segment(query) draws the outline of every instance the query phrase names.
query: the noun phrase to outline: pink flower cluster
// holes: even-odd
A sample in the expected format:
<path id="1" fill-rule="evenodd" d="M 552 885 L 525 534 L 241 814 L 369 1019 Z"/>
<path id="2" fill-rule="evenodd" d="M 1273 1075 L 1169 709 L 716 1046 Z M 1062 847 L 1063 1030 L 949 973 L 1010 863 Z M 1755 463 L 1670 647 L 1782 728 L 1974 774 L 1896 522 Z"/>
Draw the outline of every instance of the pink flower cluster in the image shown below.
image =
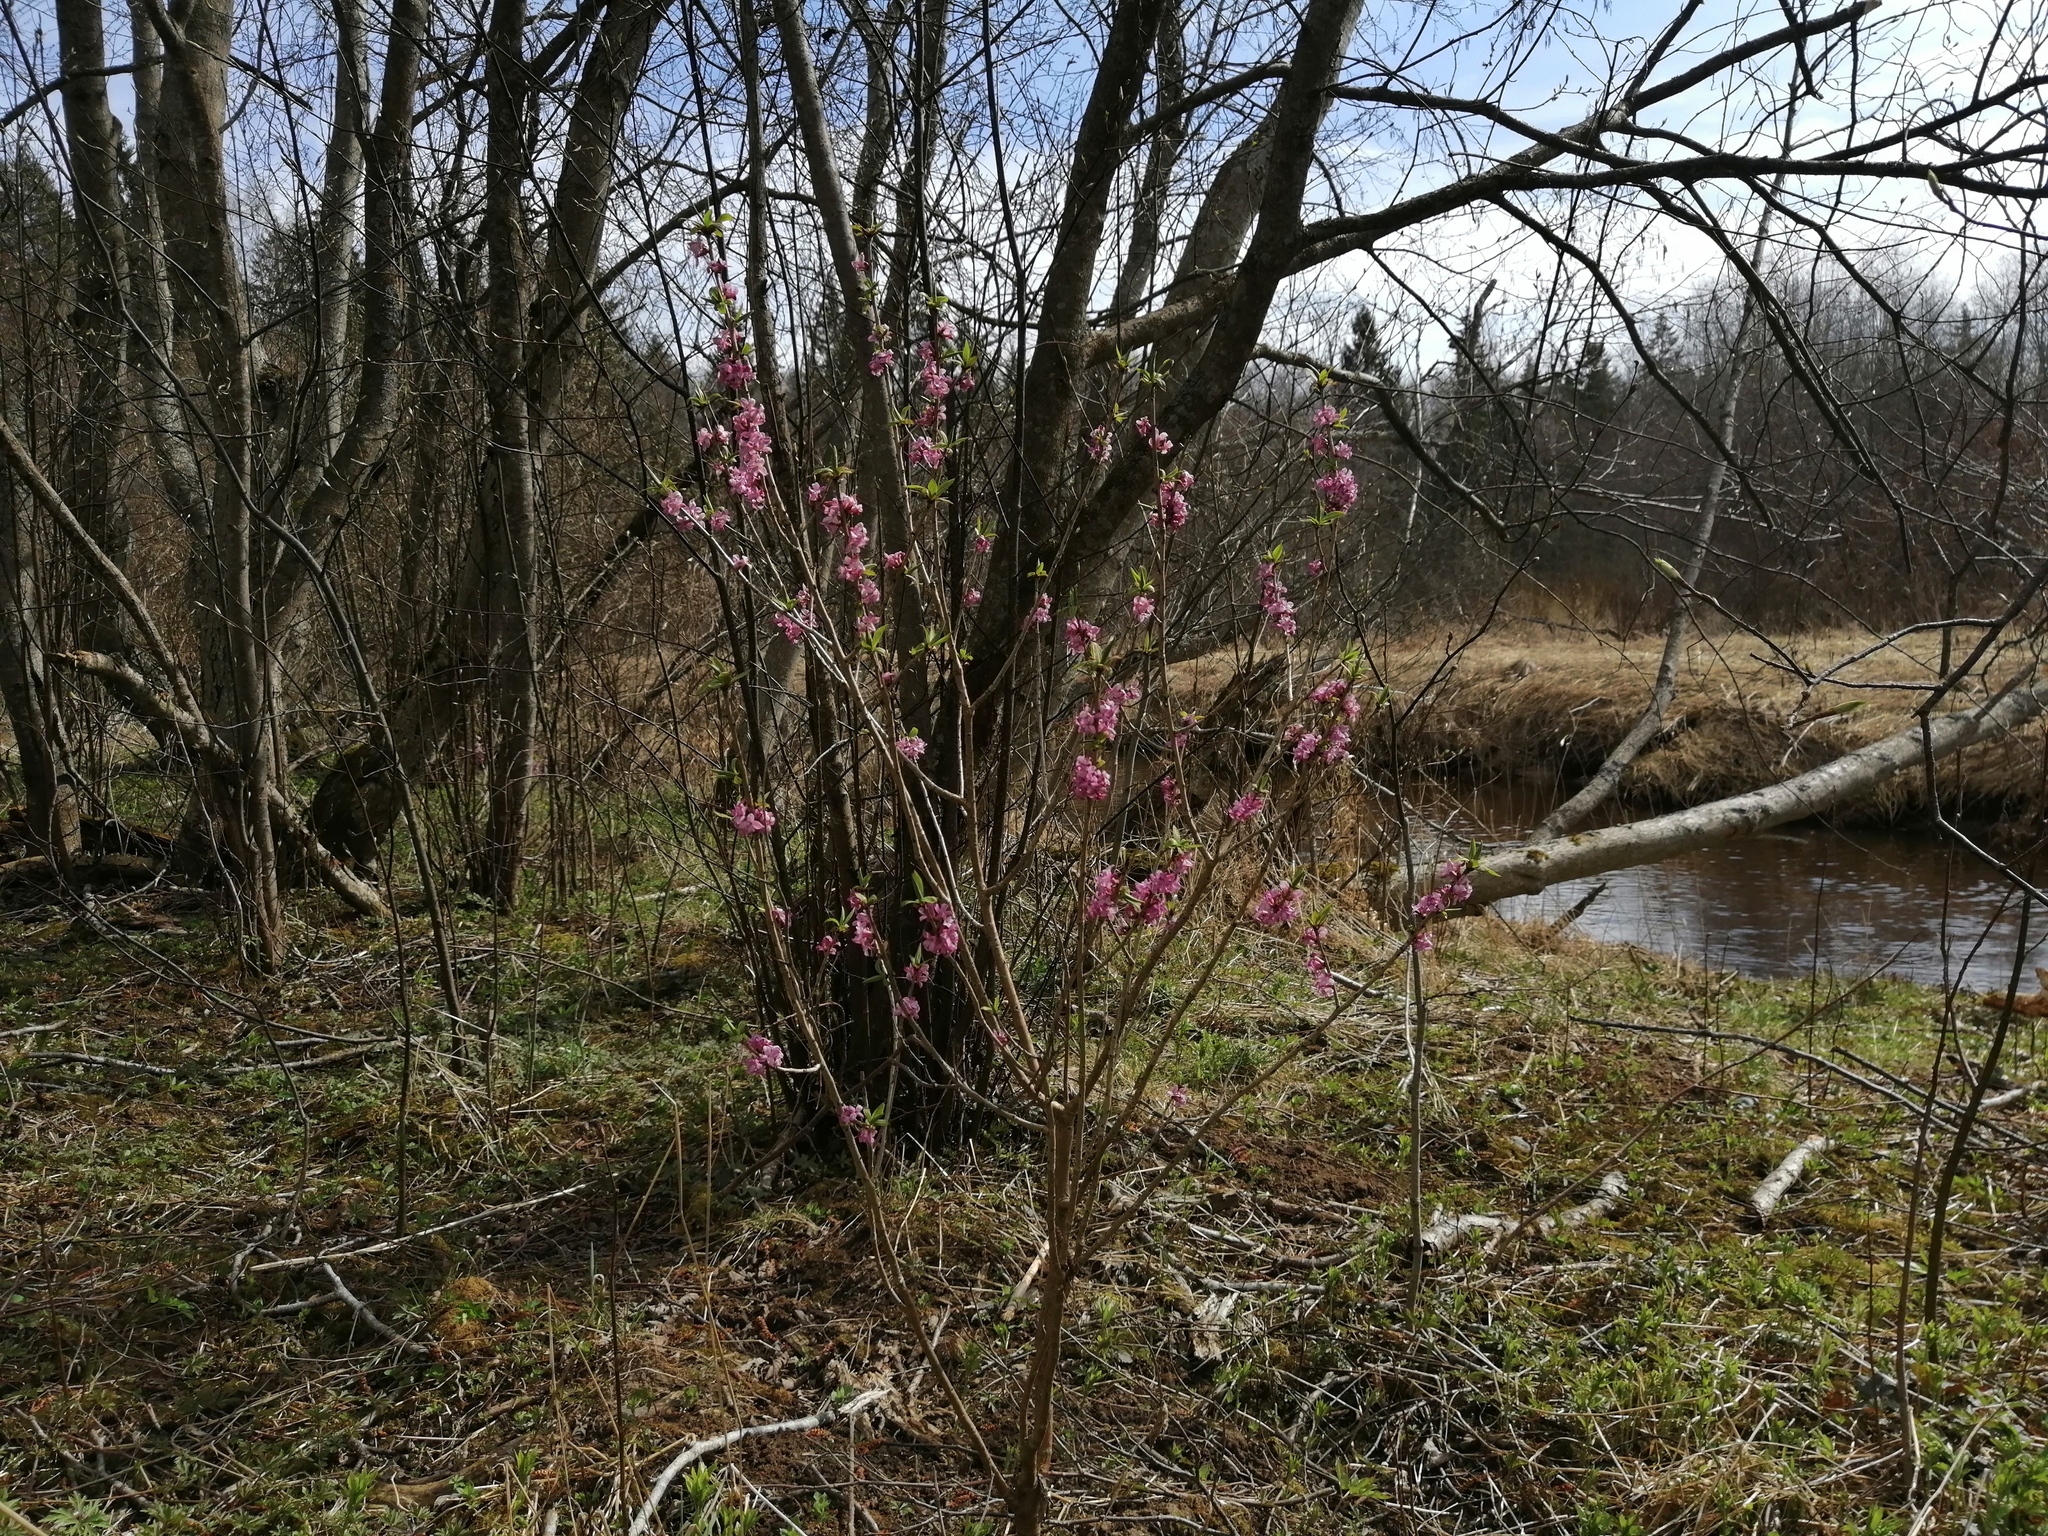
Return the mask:
<path id="1" fill-rule="evenodd" d="M 1099 627 L 1078 616 L 1068 619 L 1065 628 L 1065 646 L 1069 655 L 1080 656 L 1100 639 L 1101 632 Z"/>
<path id="2" fill-rule="evenodd" d="M 1418 919 L 1427 920 L 1463 906 L 1472 896 L 1471 867 L 1463 860 L 1454 860 L 1444 864 L 1439 871 L 1439 884 L 1415 903 L 1414 914 Z"/>
<path id="3" fill-rule="evenodd" d="M 1339 515 L 1349 510 L 1357 501 L 1358 489 L 1356 479 L 1351 469 L 1341 466 L 1317 478 L 1313 485 L 1324 513 Z"/>
<path id="4" fill-rule="evenodd" d="M 1110 453 L 1111 439 L 1111 428 L 1107 423 L 1097 425 L 1086 434 L 1083 443 L 1084 452 L 1092 463 L 1100 464 L 1106 461 Z"/>
<path id="5" fill-rule="evenodd" d="M 920 903 L 918 910 L 923 930 L 921 945 L 925 951 L 936 956 L 950 956 L 958 951 L 962 941 L 962 933 L 954 910 L 949 902 L 934 899 Z"/>
<path id="6" fill-rule="evenodd" d="M 1089 899 L 1084 907 L 1084 917 L 1089 921 L 1106 923 L 1115 934 L 1126 934 L 1137 929 L 1155 928 L 1167 920 L 1169 899 L 1182 893 L 1184 883 L 1195 862 L 1194 853 L 1182 851 L 1148 875 L 1126 886 L 1122 873 L 1111 867 L 1100 868 L 1092 878 Z"/>
<path id="7" fill-rule="evenodd" d="M 1291 883 L 1282 883 L 1265 889 L 1254 902 L 1251 913 L 1252 920 L 1260 926 L 1269 929 L 1278 929 L 1290 926 L 1301 916 L 1303 893 Z"/>
<path id="8" fill-rule="evenodd" d="M 1130 612 L 1133 623 L 1141 626 L 1150 622 L 1156 610 L 1155 600 L 1149 595 L 1141 593 L 1132 597 L 1130 604 Z"/>
<path id="9" fill-rule="evenodd" d="M 1265 808 L 1266 802 L 1265 797 L 1255 792 L 1246 792 L 1231 804 L 1226 813 L 1228 821 L 1234 825 L 1240 825 L 1260 815 Z"/>
<path id="10" fill-rule="evenodd" d="M 800 644 L 805 634 L 815 629 L 814 599 L 808 588 L 799 588 L 791 608 L 778 611 L 773 617 L 773 621 L 786 640 L 793 644 Z"/>
<path id="11" fill-rule="evenodd" d="M 1158 486 L 1156 508 L 1148 517 L 1148 523 L 1155 529 L 1169 532 L 1178 530 L 1185 526 L 1189 513 L 1187 494 L 1194 487 L 1195 478 L 1191 471 L 1182 470 L 1176 473 L 1161 476 Z"/>
<path id="12" fill-rule="evenodd" d="M 766 1037 L 757 1033 L 748 1036 L 743 1046 L 743 1060 L 745 1069 L 750 1076 L 763 1077 L 768 1071 L 781 1068 L 785 1060 L 782 1048 Z"/>
<path id="13" fill-rule="evenodd" d="M 1077 709 L 1074 718 L 1075 729 L 1082 735 L 1096 737 L 1106 741 L 1114 739 L 1119 727 L 1121 710 L 1139 701 L 1142 692 L 1137 685 L 1108 684 L 1099 696 Z"/>
<path id="14" fill-rule="evenodd" d="M 852 911 L 850 933 L 853 943 L 865 955 L 871 958 L 880 954 L 881 940 L 874 923 L 872 909 L 864 893 L 856 891 L 849 894 L 848 903 Z"/>
<path id="15" fill-rule="evenodd" d="M 1051 614 L 1051 598 L 1049 592 L 1041 592 L 1031 610 L 1028 611 L 1023 621 L 1023 628 L 1029 629 L 1041 626 L 1050 622 Z"/>
<path id="16" fill-rule="evenodd" d="M 1076 756 L 1070 778 L 1069 790 L 1072 798 L 1097 802 L 1106 800 L 1111 783 L 1111 775 L 1107 769 L 1085 754 Z"/>
<path id="17" fill-rule="evenodd" d="M 815 481 L 807 488 L 806 497 L 816 510 L 827 533 L 836 536 L 846 528 L 864 517 L 864 510 L 860 502 L 850 494 L 829 487 L 821 481 Z"/>
<path id="18" fill-rule="evenodd" d="M 736 799 L 729 813 L 733 828 L 742 835 L 751 836 L 764 835 L 776 825 L 776 815 L 766 804 L 753 804 L 744 799 Z"/>
<path id="19" fill-rule="evenodd" d="M 876 1140 L 876 1133 L 865 1106 L 843 1103 L 838 1110 L 838 1119 L 841 1126 L 852 1130 L 856 1140 L 862 1147 L 872 1147 Z"/>
<path id="20" fill-rule="evenodd" d="M 1289 598 L 1286 586 L 1279 578 L 1277 562 L 1267 559 L 1259 564 L 1259 572 L 1261 583 L 1261 609 L 1277 631 L 1291 639 L 1296 635 L 1298 626 L 1295 606 Z"/>
<path id="21" fill-rule="evenodd" d="M 1324 927 L 1318 924 L 1307 928 L 1303 935 L 1306 965 L 1311 981 L 1311 988 L 1317 996 L 1327 999 L 1335 995 L 1336 988 L 1334 976 L 1325 954 L 1326 932 Z"/>
<path id="22" fill-rule="evenodd" d="M 1165 431 L 1155 426 L 1149 417 L 1140 417 L 1134 424 L 1134 429 L 1137 435 L 1155 454 L 1164 455 L 1172 452 L 1174 445 L 1171 439 Z"/>
<path id="23" fill-rule="evenodd" d="M 1350 755 L 1351 728 L 1360 715 L 1361 707 L 1355 686 L 1348 677 L 1334 677 L 1318 685 L 1309 696 L 1309 704 L 1322 707 L 1320 719 L 1307 724 L 1297 723 L 1290 726 L 1286 737 L 1292 762 L 1297 766 L 1303 766 L 1318 758 L 1325 763 L 1345 761 Z"/>

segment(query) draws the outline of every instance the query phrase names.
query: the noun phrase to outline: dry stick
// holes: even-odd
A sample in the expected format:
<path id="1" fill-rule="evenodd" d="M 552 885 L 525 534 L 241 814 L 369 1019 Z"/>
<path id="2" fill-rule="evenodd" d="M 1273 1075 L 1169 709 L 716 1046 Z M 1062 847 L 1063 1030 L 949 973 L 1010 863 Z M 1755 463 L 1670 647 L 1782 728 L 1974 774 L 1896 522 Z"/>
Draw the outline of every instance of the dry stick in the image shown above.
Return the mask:
<path id="1" fill-rule="evenodd" d="M 406 1337 L 386 1324 L 350 1290 L 330 1264 L 323 1263 L 318 1267 L 333 1287 L 334 1296 L 349 1306 L 358 1318 L 375 1333 L 408 1352 L 425 1355 L 433 1353 L 428 1347 Z"/>
<path id="2" fill-rule="evenodd" d="M 689 1467 L 748 1438 L 772 1434 L 802 1432 L 825 1427 L 843 1418 L 849 1420 L 889 1395 L 892 1389 L 884 1386 L 864 1392 L 838 1408 L 828 1405 L 808 1417 L 760 1425 L 743 1426 L 692 1444 L 669 1463 L 655 1481 L 645 1502 L 630 1524 L 628 1536 L 646 1536 L 668 1490 L 675 1478 Z"/>
<path id="3" fill-rule="evenodd" d="M 2000 1109 L 2021 1103 L 2042 1089 L 2044 1085 L 2041 1081 L 2033 1081 L 1985 1098 L 1979 1107 L 1984 1110 Z"/>
<path id="4" fill-rule="evenodd" d="M 1975 1078 L 1970 1099 L 1955 1130 L 1952 1143 L 1941 1170 L 1930 1216 L 1929 1243 L 1922 1312 L 1924 1322 L 1932 1326 L 1938 1315 L 1942 1251 L 1946 1234 L 1949 1199 L 1973 1128 L 1986 1100 L 1986 1089 L 1996 1073 L 2015 1010 L 2015 1004 L 2027 951 L 2033 900 L 2031 891 L 2023 893 L 2012 970 L 2012 977 L 1987 1054 Z"/>
<path id="5" fill-rule="evenodd" d="M 6 1501 L 0 1499 L 0 1516 L 11 1522 L 28 1536 L 47 1536 L 43 1529 L 37 1525 Z"/>
<path id="6" fill-rule="evenodd" d="M 1749 1202 L 1760 1221 L 1767 1221 L 1784 1197 L 1798 1180 L 1810 1158 L 1826 1151 L 1830 1144 L 1828 1137 L 1816 1135 L 1808 1138 L 1788 1153 L 1776 1168 L 1751 1194 Z"/>
<path id="7" fill-rule="evenodd" d="M 417 1239 L 480 1222 L 496 1216 L 565 1198 L 590 1186 L 587 1181 L 554 1192 L 491 1208 L 417 1231 L 408 1235 L 358 1247 L 326 1251 L 317 1254 L 277 1259 L 249 1267 L 247 1273 L 323 1266 L 335 1259 L 353 1259 L 392 1250 Z"/>

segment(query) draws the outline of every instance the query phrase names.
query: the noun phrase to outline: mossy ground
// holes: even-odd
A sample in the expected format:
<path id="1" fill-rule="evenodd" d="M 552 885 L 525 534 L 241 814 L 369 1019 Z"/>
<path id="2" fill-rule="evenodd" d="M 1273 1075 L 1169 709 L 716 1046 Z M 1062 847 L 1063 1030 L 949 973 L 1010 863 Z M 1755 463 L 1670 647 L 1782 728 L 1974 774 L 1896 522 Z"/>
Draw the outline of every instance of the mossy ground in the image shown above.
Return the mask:
<path id="1" fill-rule="evenodd" d="M 0 1496 L 46 1531 L 614 1530 L 674 1449 L 698 1436 L 809 1412 L 834 1391 L 889 1381 L 897 1397 L 855 1429 L 758 1439 L 718 1459 L 670 1504 L 669 1528 L 992 1532 L 1001 1521 L 950 1410 L 882 1289 L 845 1167 L 798 1151 L 749 1173 L 778 1128 L 766 1091 L 737 1067 L 747 991 L 707 912 L 676 908 L 659 923 L 465 921 L 457 959 L 486 1042 L 436 1035 L 423 979 L 407 995 L 420 1042 L 402 1118 L 398 955 L 390 937 L 302 912 L 301 963 L 260 987 L 230 965 L 206 904 L 125 908 L 120 939 L 44 914 L 16 922 L 0 974 L 8 1132 L 0 1146 Z M 1404 1035 L 1397 1005 L 1365 1005 L 1225 1120 L 1097 1259 L 1073 1313 L 1056 1468 L 1062 1522 L 1094 1531 L 1884 1531 L 2048 1529 L 2048 1296 L 2038 1200 L 2048 1114 L 2004 1108 L 1956 1186 L 1939 1326 L 1920 1327 L 1921 1270 L 1907 1276 L 1909 1437 L 1894 1376 L 1908 1196 L 1921 1138 L 1905 1107 L 1832 1073 L 1711 1037 L 1630 1033 L 1595 1019 L 1752 1035 L 1926 1082 L 1940 999 L 1918 987 L 1747 982 L 1479 921 L 1431 958 L 1423 1160 L 1431 1209 L 1523 1215 L 1569 1206 L 1618 1169 L 1633 1193 L 1611 1217 L 1548 1236 L 1464 1244 L 1408 1290 Z M 999 1142 L 901 1167 L 888 1192 L 940 1350 L 996 1443 L 1035 1319 L 1012 1295 L 1039 1241 L 1028 1150 Z M 1193 1022 L 1168 1075 L 1192 1101 L 1135 1130 L 1122 1178 L 1160 1166 L 1173 1128 L 1274 1059 L 1308 1015 L 1297 957 L 1249 948 Z M 259 1265 L 388 1236 L 402 1164 L 413 1232 L 541 1195 L 572 1192 L 335 1265 L 401 1348 L 336 1299 L 320 1272 Z M 1766 1229 L 1746 1210 L 1746 1194 L 1792 1145 L 1818 1131 L 1835 1141 Z M 2006 1065 L 2015 1083 L 2040 1074 L 2025 1021 Z M 1963 1050 L 1981 1057 L 1988 1013 L 1963 1011 Z M 404 967 L 425 977 L 425 937 L 410 926 Z M 1926 1151 L 1923 1190 L 1948 1142 L 1938 1129 Z"/>

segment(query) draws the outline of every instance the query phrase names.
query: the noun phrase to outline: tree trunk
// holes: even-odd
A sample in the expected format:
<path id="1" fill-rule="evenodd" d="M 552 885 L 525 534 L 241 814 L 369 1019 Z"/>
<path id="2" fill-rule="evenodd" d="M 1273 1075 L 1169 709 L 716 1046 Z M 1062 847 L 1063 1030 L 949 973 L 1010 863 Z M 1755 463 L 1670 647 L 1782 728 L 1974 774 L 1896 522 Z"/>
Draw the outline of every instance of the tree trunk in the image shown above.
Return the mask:
<path id="1" fill-rule="evenodd" d="M 0 471 L 0 691 L 12 729 L 23 785 L 28 841 L 32 851 L 45 857 L 58 877 L 70 880 L 79 850 L 79 824 L 75 788 L 66 753 L 62 724 L 51 697 L 45 662 L 30 526 L 14 475 Z"/>
<path id="2" fill-rule="evenodd" d="M 114 560 L 126 565 L 132 535 L 125 500 L 119 492 L 117 451 L 122 429 L 124 325 L 121 296 L 127 258 L 120 183 L 121 131 L 109 107 L 105 74 L 106 56 L 101 0 L 58 0 L 55 6 L 63 81 L 62 94 L 73 209 L 78 232 L 76 294 L 72 322 L 79 367 L 78 395 L 69 427 L 65 469 L 65 495 L 87 529 Z M 118 606 L 88 580 L 73 603 L 77 641 L 89 649 L 118 652 L 126 646 L 126 632 Z"/>

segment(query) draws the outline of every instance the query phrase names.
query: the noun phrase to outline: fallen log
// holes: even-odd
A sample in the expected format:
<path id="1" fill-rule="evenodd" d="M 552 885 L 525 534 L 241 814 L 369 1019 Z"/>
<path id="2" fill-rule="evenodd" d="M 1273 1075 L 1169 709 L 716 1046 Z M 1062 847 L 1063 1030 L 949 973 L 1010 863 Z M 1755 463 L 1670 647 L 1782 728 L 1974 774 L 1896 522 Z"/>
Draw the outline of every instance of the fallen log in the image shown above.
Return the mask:
<path id="1" fill-rule="evenodd" d="M 1568 881 L 1657 862 L 1687 852 L 1812 817 L 1870 790 L 1903 770 L 1918 767 L 1929 757 L 1937 761 L 1989 737 L 2017 729 L 2048 712 L 2048 683 L 2032 673 L 2012 683 L 1977 708 L 1936 716 L 1922 728 L 1920 722 L 1811 771 L 1769 786 L 1674 813 L 1491 852 L 1469 876 L 1473 894 L 1461 910 L 1474 913 L 1508 897 L 1534 894 Z"/>
<path id="2" fill-rule="evenodd" d="M 1785 1196 L 1800 1177 L 1811 1158 L 1826 1151 L 1830 1144 L 1828 1138 L 1815 1134 L 1790 1151 L 1769 1176 L 1752 1192 L 1749 1202 L 1760 1221 L 1767 1221 Z"/>

